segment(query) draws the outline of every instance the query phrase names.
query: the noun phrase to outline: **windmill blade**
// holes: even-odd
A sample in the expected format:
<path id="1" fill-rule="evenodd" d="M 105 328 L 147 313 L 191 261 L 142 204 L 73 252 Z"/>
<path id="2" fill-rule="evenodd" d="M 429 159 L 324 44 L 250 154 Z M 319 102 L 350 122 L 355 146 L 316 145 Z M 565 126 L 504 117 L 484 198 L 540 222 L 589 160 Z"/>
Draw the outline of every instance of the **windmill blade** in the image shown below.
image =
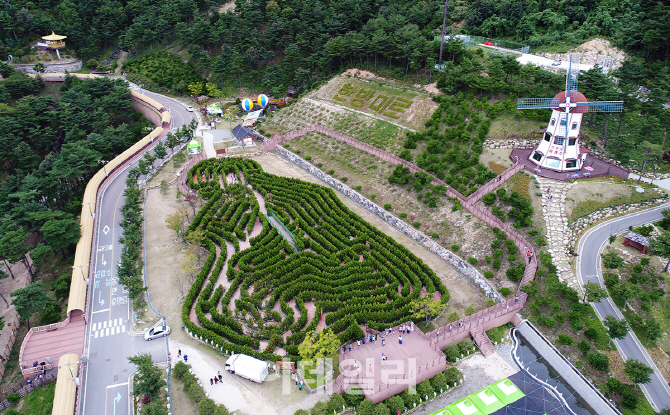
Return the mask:
<path id="1" fill-rule="evenodd" d="M 581 103 L 577 103 L 578 112 L 617 112 L 622 112 L 623 108 L 623 101 L 593 101 L 595 102 Z M 578 109 L 582 109 L 581 111 Z"/>
<path id="2" fill-rule="evenodd" d="M 571 96 L 570 91 L 576 91 L 578 87 L 579 62 L 579 54 L 574 54 L 570 56 L 570 62 L 566 80 L 566 89 L 568 92 L 569 96 Z"/>
<path id="3" fill-rule="evenodd" d="M 551 108 L 553 98 L 522 98 L 518 100 L 517 109 L 538 109 Z"/>

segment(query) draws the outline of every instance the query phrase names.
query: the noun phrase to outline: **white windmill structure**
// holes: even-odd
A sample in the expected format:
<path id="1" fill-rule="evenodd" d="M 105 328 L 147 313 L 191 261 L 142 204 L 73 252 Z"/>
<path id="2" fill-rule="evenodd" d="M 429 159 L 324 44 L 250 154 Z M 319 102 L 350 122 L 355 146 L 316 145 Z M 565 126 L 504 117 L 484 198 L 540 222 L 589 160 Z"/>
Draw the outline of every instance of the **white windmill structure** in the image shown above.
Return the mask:
<path id="1" fill-rule="evenodd" d="M 583 94 L 577 91 L 579 67 L 576 56 L 571 56 L 566 78 L 566 90 L 558 94 L 553 98 L 523 98 L 518 100 L 518 109 L 540 109 L 544 108 L 552 110 L 550 121 L 540 142 L 530 154 L 529 160 L 536 164 L 538 168 L 545 168 L 561 172 L 569 172 L 581 169 L 588 153 L 587 149 L 580 149 L 580 129 L 584 113 L 589 112 L 621 112 L 623 108 L 623 101 L 597 101 L 589 102 Z"/>

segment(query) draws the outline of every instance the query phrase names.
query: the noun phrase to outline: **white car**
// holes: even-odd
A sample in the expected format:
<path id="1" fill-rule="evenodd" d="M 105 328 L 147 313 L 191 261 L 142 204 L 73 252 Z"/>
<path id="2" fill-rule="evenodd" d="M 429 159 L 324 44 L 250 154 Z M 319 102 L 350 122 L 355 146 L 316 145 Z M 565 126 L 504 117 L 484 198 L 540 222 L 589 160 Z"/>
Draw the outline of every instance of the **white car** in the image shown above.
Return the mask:
<path id="1" fill-rule="evenodd" d="M 163 337 L 167 336 L 170 332 L 170 327 L 168 326 L 157 326 L 145 331 L 144 336 L 145 340 L 150 341 L 156 338 Z"/>
<path id="2" fill-rule="evenodd" d="M 186 107 L 187 111 L 191 112 L 195 111 L 194 110 L 193 106 L 188 106 Z"/>
<path id="3" fill-rule="evenodd" d="M 552 66 L 557 66 L 561 65 L 562 61 L 560 60 L 554 60 L 552 64 Z"/>

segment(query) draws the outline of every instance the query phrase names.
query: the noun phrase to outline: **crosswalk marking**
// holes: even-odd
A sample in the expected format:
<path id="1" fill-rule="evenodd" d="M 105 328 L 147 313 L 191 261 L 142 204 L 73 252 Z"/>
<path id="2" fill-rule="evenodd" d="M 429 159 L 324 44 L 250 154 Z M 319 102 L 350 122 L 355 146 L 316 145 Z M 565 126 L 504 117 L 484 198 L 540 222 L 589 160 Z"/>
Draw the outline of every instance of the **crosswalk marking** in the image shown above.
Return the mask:
<path id="1" fill-rule="evenodd" d="M 93 323 L 91 325 L 91 335 L 95 339 L 127 332 L 125 326 L 123 322 L 123 318 L 117 318 L 109 320 Z"/>

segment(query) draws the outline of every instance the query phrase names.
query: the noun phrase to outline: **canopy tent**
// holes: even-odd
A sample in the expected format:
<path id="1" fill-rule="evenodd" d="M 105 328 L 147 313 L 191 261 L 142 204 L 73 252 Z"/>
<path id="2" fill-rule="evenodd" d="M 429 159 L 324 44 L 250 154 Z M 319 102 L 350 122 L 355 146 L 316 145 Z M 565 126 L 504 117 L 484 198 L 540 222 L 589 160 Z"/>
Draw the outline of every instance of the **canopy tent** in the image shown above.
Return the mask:
<path id="1" fill-rule="evenodd" d="M 50 41 L 55 41 L 62 40 L 67 38 L 67 36 L 57 35 L 52 31 L 52 34 L 47 36 L 42 37 L 42 39 Z"/>
<path id="2" fill-rule="evenodd" d="M 252 126 L 257 120 L 260 116 L 262 112 L 262 110 L 258 110 L 258 111 L 249 112 L 243 122 L 243 126 Z"/>
<path id="3" fill-rule="evenodd" d="M 187 153 L 190 154 L 200 154 L 202 150 L 201 149 L 202 146 L 201 143 L 194 139 L 187 144 Z"/>
<path id="4" fill-rule="evenodd" d="M 460 400 L 451 405 L 448 406 L 449 412 L 455 415 L 487 415 L 478 409 L 474 402 L 471 401 L 470 396 Z"/>
<path id="5" fill-rule="evenodd" d="M 207 108 L 207 113 L 210 115 L 221 115 L 223 114 L 223 110 L 217 106 L 216 105 L 212 105 L 208 107 Z"/>
<path id="6" fill-rule="evenodd" d="M 491 385 L 490 385 L 489 389 L 506 405 L 510 404 L 525 396 L 523 392 L 509 379 L 505 378 Z"/>
<path id="7" fill-rule="evenodd" d="M 499 399 L 489 387 L 488 387 L 474 393 L 469 396 L 470 400 L 478 407 L 480 411 L 486 414 L 490 414 L 505 406 L 505 403 Z"/>

